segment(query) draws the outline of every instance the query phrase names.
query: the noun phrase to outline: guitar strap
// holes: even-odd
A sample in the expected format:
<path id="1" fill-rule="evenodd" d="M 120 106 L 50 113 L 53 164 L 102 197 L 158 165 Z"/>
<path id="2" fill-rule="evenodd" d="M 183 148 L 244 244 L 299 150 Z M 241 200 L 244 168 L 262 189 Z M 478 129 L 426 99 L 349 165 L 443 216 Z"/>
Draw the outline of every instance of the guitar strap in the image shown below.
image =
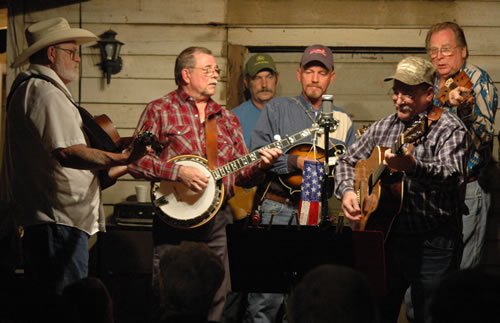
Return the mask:
<path id="1" fill-rule="evenodd" d="M 54 85 L 58 89 L 63 92 L 68 99 L 78 110 L 82 119 L 83 129 L 89 140 L 91 147 L 98 149 L 117 153 L 121 151 L 121 149 L 105 131 L 101 127 L 94 119 L 92 115 L 85 109 L 77 104 L 68 92 L 55 80 L 45 75 L 37 74 L 33 74 L 28 77 L 22 79 L 13 85 L 7 100 L 7 109 L 8 109 L 11 97 L 20 85 L 32 78 L 36 78 L 44 80 Z M 100 170 L 98 174 L 101 186 L 101 190 L 112 185 L 113 185 L 116 180 L 110 177 L 107 170 Z"/>
<path id="2" fill-rule="evenodd" d="M 217 167 L 217 133 L 216 116 L 214 115 L 207 118 L 205 125 L 206 145 L 206 151 L 208 163 L 208 167 L 211 171 Z"/>

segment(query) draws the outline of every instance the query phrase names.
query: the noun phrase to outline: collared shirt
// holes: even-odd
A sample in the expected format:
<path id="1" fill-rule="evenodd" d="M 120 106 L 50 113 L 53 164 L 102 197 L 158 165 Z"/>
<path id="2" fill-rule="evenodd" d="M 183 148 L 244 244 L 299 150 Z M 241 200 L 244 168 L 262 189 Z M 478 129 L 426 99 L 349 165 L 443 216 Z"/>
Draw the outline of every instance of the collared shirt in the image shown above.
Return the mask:
<path id="1" fill-rule="evenodd" d="M 205 123 L 200 121 L 195 99 L 187 94 L 181 87 L 150 103 L 146 107 L 141 117 L 136 132 L 149 131 L 155 135 L 164 148 L 159 158 L 152 152 L 127 167 L 134 177 L 155 181 L 167 180 L 174 181 L 178 180 L 180 166 L 170 160 L 174 157 L 181 155 L 194 155 L 206 158 L 206 146 Z M 222 166 L 247 154 L 248 150 L 245 145 L 239 121 L 232 113 L 224 109 L 213 100 L 209 98 L 205 111 L 207 118 L 215 117 L 217 130 L 217 165 Z M 227 199 L 233 195 L 233 185 L 249 186 L 263 176 L 263 172 L 259 171 L 258 164 L 254 164 L 237 172 L 224 177 Z"/>
<path id="2" fill-rule="evenodd" d="M 266 103 L 252 134 L 251 141 L 251 149 L 254 150 L 276 141 L 275 136 L 278 136 L 283 139 L 300 131 L 311 127 L 316 122 L 317 116 L 317 112 L 303 95 L 293 97 L 283 97 L 275 98 Z M 333 118 L 339 122 L 336 130 L 330 133 L 330 139 L 329 150 L 341 151 L 345 151 L 347 146 L 351 144 L 355 141 L 355 132 L 353 128 L 352 122 L 348 115 L 337 107 L 334 107 Z M 299 170 L 296 164 L 296 156 L 292 156 L 288 154 L 283 154 L 273 166 L 270 171 L 279 175 L 289 174 Z M 288 189 L 279 184 L 278 180 L 274 180 L 272 186 L 272 190 L 281 195 L 287 196 Z M 313 137 L 310 136 L 297 143 L 313 143 Z"/>
<path id="3" fill-rule="evenodd" d="M 71 98 L 70 92 L 52 69 L 41 65 L 32 64 L 28 71 L 20 73 L 14 82 L 13 92 L 8 108 L 7 117 L 8 157 L 4 158 L 12 163 L 10 178 L 15 200 L 22 208 L 21 217 L 17 220 L 20 225 L 27 226 L 45 223 L 54 223 L 78 228 L 90 235 L 100 230 L 104 230 L 104 212 L 101 204 L 99 182 L 94 172 L 61 166 L 52 156 L 53 150 L 88 143 L 82 129 L 82 120 L 78 110 L 64 93 L 50 82 L 37 78 L 29 78 L 34 74 L 41 74 L 49 77 L 59 84 Z M 20 84 L 16 89 L 16 84 Z"/>
<path id="4" fill-rule="evenodd" d="M 256 124 L 261 113 L 261 109 L 257 108 L 251 100 L 247 100 L 240 105 L 231 110 L 238 118 L 241 124 L 246 145 L 249 149 L 251 146 L 250 141 L 252 132 Z"/>
<path id="5" fill-rule="evenodd" d="M 415 147 L 413 154 L 416 160 L 416 169 L 411 173 L 403 174 L 404 193 L 402 209 L 390 231 L 409 233 L 418 233 L 425 232 L 435 229 L 441 224 L 452 218 L 459 219 L 462 211 L 463 194 L 461 189 L 464 182 L 465 162 L 469 144 L 466 127 L 456 116 L 444 111 L 439 120 L 431 125 L 428 132 Z M 347 191 L 354 191 L 354 169 L 358 161 L 369 158 L 375 146 L 391 148 L 407 125 L 400 120 L 395 113 L 372 124 L 364 134 L 353 145 L 349 147 L 346 154 L 339 159 L 335 171 L 335 194 L 340 200 Z"/>
<path id="6" fill-rule="evenodd" d="M 467 171 L 469 176 L 477 176 L 481 168 L 490 161 L 492 155 L 495 115 L 498 104 L 498 96 L 497 89 L 487 72 L 476 66 L 466 63 L 462 67 L 457 73 L 463 70 L 467 74 L 473 85 L 471 93 L 474 98 L 474 106 L 471 120 L 463 120 L 468 127 L 472 142 L 472 148 L 471 155 L 467 163 Z M 435 93 L 438 93 L 439 87 L 439 77 L 436 76 L 434 84 Z M 445 105 L 444 107 L 448 109 L 451 113 L 456 113 L 456 109 Z M 437 107 L 440 104 L 439 99 L 435 96 L 434 103 Z"/>

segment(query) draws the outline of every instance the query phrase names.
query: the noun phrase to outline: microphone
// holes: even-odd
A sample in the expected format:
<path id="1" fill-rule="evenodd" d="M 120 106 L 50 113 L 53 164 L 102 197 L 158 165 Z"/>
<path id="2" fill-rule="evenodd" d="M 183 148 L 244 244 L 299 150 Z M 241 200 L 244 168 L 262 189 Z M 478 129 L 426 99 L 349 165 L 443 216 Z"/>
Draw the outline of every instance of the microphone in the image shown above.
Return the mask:
<path id="1" fill-rule="evenodd" d="M 328 127 L 329 133 L 334 131 L 338 128 L 339 121 L 334 118 L 333 113 L 334 115 L 333 95 L 327 94 L 322 95 L 321 111 L 317 118 L 317 122 L 319 126 L 324 127 Z"/>
<path id="2" fill-rule="evenodd" d="M 322 95 L 321 114 L 320 118 L 326 120 L 326 119 L 331 120 L 333 119 L 333 95 L 329 94 L 324 94 L 326 95 Z"/>

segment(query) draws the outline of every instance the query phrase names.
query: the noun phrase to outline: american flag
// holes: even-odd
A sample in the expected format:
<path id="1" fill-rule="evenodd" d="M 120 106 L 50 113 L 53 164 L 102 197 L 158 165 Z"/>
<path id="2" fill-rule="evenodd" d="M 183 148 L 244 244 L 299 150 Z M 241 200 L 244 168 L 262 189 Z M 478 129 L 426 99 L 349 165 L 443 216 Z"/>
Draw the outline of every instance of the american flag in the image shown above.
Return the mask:
<path id="1" fill-rule="evenodd" d="M 301 189 L 301 198 L 299 206 L 299 221 L 300 225 L 309 225 L 314 226 L 319 224 L 319 216 L 321 209 L 321 199 L 322 183 L 324 172 L 324 164 L 315 160 L 304 160 L 303 179 Z"/>

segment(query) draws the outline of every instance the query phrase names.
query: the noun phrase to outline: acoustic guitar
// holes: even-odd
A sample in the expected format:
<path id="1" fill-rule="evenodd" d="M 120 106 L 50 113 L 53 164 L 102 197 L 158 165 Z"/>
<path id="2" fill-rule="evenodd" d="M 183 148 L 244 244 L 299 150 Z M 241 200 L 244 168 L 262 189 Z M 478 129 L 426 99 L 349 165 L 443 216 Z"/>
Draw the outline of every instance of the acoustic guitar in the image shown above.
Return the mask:
<path id="1" fill-rule="evenodd" d="M 384 156 L 384 152 L 389 148 L 376 146 L 368 159 L 358 161 L 354 170 L 355 175 L 354 184 L 362 214 L 362 218 L 358 225 L 355 229 L 362 231 L 367 230 L 382 231 L 386 239 L 392 225 L 402 206 L 404 191 L 402 177 L 403 174 L 399 172 L 392 172 L 383 164 Z M 399 136 L 391 148 L 391 151 L 397 154 L 402 154 L 402 148 L 406 144 L 415 142 L 424 135 L 427 129 L 427 117 L 423 117 L 416 121 L 406 130 Z"/>
<path id="2" fill-rule="evenodd" d="M 237 221 L 241 220 L 249 216 L 253 209 L 254 205 L 255 195 L 258 187 L 246 188 L 234 185 L 234 195 L 228 200 L 228 204 L 232 212 L 233 219 Z"/>
<path id="3" fill-rule="evenodd" d="M 142 132 L 135 137 L 120 137 L 119 133 L 110 118 L 104 114 L 96 116 L 92 116 L 88 111 L 79 106 L 79 111 L 82 118 L 84 131 L 89 139 L 91 147 L 110 152 L 119 153 L 128 147 L 132 147 L 132 149 L 143 149 L 149 146 L 155 151 L 158 156 L 161 152 L 162 148 L 157 139 L 151 132 Z M 127 173 L 127 166 L 115 166 L 110 169 L 106 169 L 98 171 L 98 175 L 100 182 L 101 189 L 107 188 L 115 184 L 117 179 Z"/>

